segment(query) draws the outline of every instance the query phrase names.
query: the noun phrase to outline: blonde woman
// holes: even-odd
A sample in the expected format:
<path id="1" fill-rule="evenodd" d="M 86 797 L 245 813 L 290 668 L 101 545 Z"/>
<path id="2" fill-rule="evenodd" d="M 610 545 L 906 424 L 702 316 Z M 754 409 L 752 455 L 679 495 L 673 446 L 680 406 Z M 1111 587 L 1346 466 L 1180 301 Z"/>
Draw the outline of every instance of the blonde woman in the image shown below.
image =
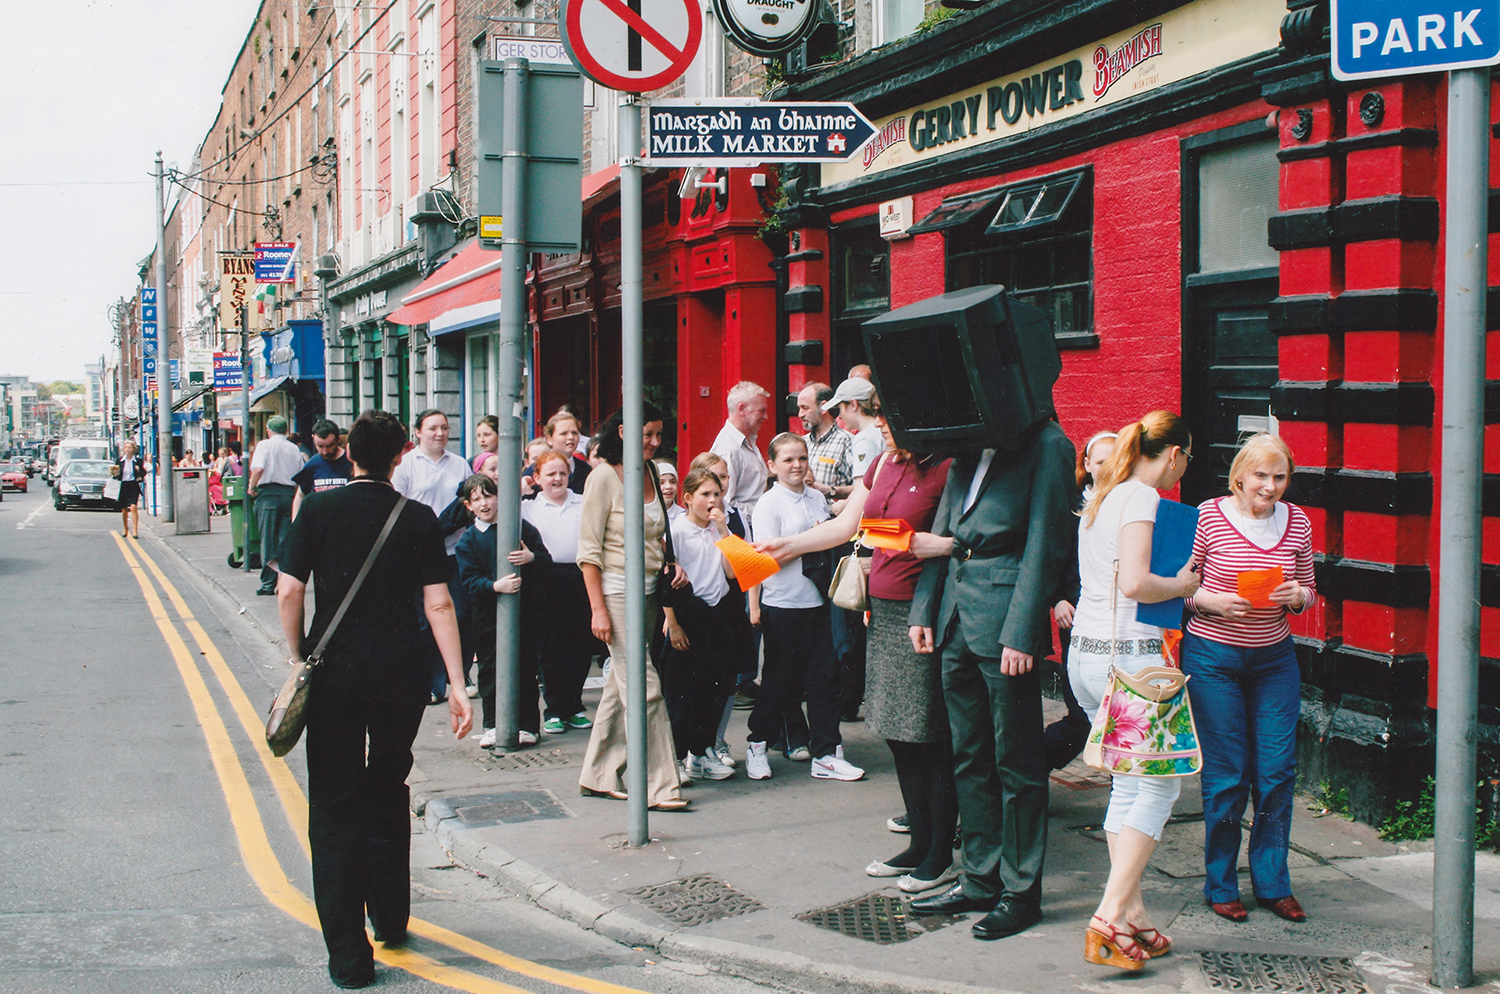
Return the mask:
<path id="1" fill-rule="evenodd" d="M 139 540 L 139 502 L 141 495 L 141 484 L 145 476 L 144 461 L 138 456 L 138 447 L 134 441 L 126 440 L 122 445 L 120 457 L 117 461 L 112 473 L 120 482 L 120 491 L 117 501 L 122 517 L 122 534 Z"/>

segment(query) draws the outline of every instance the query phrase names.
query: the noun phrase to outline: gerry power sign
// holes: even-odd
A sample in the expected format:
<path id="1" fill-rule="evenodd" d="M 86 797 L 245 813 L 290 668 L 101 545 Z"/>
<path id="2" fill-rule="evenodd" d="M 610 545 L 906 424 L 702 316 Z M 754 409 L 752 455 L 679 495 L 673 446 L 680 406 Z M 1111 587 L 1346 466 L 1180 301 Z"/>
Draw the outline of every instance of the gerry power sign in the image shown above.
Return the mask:
<path id="1" fill-rule="evenodd" d="M 1336 79 L 1350 80 L 1487 66 L 1500 62 L 1500 0 L 1331 0 L 1331 70 Z"/>
<path id="2" fill-rule="evenodd" d="M 843 162 L 853 157 L 875 132 L 874 126 L 850 103 L 778 103 L 744 99 L 721 99 L 711 102 L 695 100 L 660 100 L 649 107 L 647 161 L 653 164 L 698 166 L 751 165 L 767 162 Z"/>

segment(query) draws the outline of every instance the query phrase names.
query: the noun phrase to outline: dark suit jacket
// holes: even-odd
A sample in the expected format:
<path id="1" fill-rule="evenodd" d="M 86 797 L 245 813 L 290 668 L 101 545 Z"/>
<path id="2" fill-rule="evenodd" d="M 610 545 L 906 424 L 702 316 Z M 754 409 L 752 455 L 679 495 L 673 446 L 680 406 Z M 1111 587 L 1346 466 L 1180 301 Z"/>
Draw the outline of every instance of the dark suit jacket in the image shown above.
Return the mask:
<path id="1" fill-rule="evenodd" d="M 1076 522 L 1071 512 L 1076 490 L 1073 477 L 1075 450 L 1059 425 L 1049 420 L 1030 430 L 1017 451 L 997 450 L 974 505 L 965 513 L 963 505 L 979 461 L 978 453 L 954 458 L 932 527 L 934 534 L 953 537 L 972 553 L 970 559 L 938 558 L 926 562 L 911 606 L 910 625 L 931 627 L 939 644 L 947 640 L 955 615 L 969 649 L 977 655 L 999 657 L 1006 646 L 1038 657 L 1046 655 L 1050 647 L 1049 611 L 1071 544 L 1076 542 Z"/>

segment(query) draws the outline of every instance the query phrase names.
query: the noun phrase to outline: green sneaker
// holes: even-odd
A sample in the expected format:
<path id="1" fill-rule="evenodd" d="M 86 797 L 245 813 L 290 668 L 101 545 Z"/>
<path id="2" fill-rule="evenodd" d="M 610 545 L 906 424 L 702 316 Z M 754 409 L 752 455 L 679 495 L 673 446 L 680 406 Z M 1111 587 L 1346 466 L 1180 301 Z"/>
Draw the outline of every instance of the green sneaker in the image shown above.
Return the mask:
<path id="1" fill-rule="evenodd" d="M 543 732 L 550 734 L 562 734 L 568 729 L 562 718 L 550 717 L 545 719 L 542 726 Z"/>
<path id="2" fill-rule="evenodd" d="M 573 729 L 584 730 L 592 728 L 593 724 L 585 712 L 580 712 L 565 720 L 567 727 Z"/>

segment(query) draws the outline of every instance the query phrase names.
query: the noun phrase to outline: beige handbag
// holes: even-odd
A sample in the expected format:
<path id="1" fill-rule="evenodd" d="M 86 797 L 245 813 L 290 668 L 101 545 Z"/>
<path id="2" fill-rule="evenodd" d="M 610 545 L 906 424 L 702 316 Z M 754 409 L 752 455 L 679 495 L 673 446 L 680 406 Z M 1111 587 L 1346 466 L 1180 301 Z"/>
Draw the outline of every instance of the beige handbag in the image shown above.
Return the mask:
<path id="1" fill-rule="evenodd" d="M 835 569 L 829 589 L 830 598 L 834 606 L 847 610 L 863 612 L 868 610 L 868 580 L 872 557 L 862 557 L 858 554 L 864 534 L 862 529 L 854 536 L 852 553 L 843 558 Z M 888 453 L 882 453 L 871 484 L 876 483 L 885 464 Z"/>

